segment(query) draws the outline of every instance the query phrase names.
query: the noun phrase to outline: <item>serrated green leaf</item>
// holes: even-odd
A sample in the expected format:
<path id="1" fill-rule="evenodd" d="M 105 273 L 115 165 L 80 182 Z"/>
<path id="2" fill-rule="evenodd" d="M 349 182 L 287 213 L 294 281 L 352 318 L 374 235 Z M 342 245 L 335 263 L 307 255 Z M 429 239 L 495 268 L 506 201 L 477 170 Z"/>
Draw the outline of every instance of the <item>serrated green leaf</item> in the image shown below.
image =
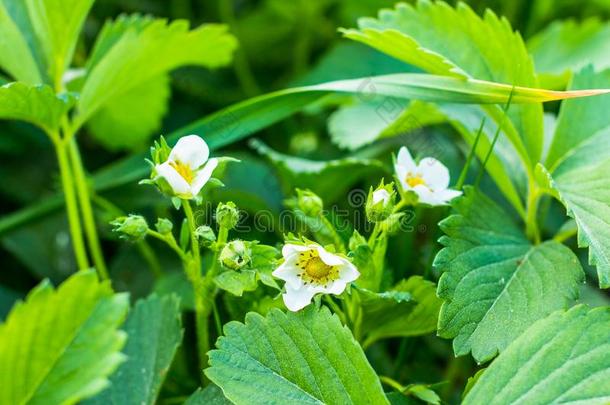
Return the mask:
<path id="1" fill-rule="evenodd" d="M 204 389 L 200 388 L 191 395 L 183 405 L 228 405 L 232 404 L 224 395 L 219 387 L 213 384 L 209 384 Z"/>
<path id="2" fill-rule="evenodd" d="M 610 385 L 606 383 L 610 378 L 610 311 L 608 307 L 591 309 L 585 306 L 577 306 L 566 312 L 559 311 L 537 322 L 529 328 L 504 351 L 487 369 L 481 376 L 465 398 L 463 404 L 488 404 L 492 397 L 494 404 L 521 404 L 534 405 L 567 403 L 580 404 L 607 404 L 610 400 Z"/>
<path id="3" fill-rule="evenodd" d="M 93 4 L 94 0 L 25 0 L 32 25 L 38 41 L 42 48 L 45 58 L 49 76 L 55 85 L 61 85 L 63 73 L 70 65 L 81 28 L 90 9 Z"/>
<path id="4" fill-rule="evenodd" d="M 205 371 L 206 375 L 222 389 L 228 399 L 237 404 L 320 404 L 325 403 L 388 404 L 379 380 L 353 336 L 327 308 L 318 309 L 310 307 L 301 312 L 285 314 L 278 310 L 271 310 L 265 318 L 255 313 L 248 313 L 244 324 L 232 322 L 224 326 L 225 336 L 216 341 L 218 349 L 209 353 L 211 367 Z"/>
<path id="5" fill-rule="evenodd" d="M 170 366 L 176 351 L 182 339 L 181 316 L 179 306 L 179 298 L 175 295 L 168 295 L 161 297 L 152 294 L 149 298 L 138 301 L 128 317 L 123 329 L 128 334 L 128 340 L 123 352 L 128 358 L 110 378 L 111 386 L 93 398 L 82 403 L 87 405 L 100 404 L 155 404 L 161 386 Z"/>
<path id="6" fill-rule="evenodd" d="M 126 294 L 113 294 L 109 282 L 99 283 L 95 271 L 82 271 L 74 275 L 55 289 L 47 282 L 43 282 L 30 292 L 24 302 L 16 304 L 0 328 L 0 403 L 7 404 L 54 404 L 73 403 L 96 394 L 109 384 L 107 378 L 125 358 L 120 352 L 127 336 L 118 329 L 128 310 L 128 298 Z"/>
<path id="7" fill-rule="evenodd" d="M 419 0 L 415 6 L 403 3 L 398 4 L 394 10 L 381 10 L 378 19 L 363 18 L 358 21 L 359 29 L 343 30 L 346 37 L 359 41 L 431 73 L 466 78 L 474 78 L 522 86 L 538 87 L 538 83 L 531 59 L 519 34 L 513 31 L 507 19 L 498 18 L 489 8 L 481 18 L 464 3 L 460 3 L 454 8 L 441 1 Z M 534 165 L 542 154 L 542 106 L 538 104 L 511 107 L 508 115 L 517 133 L 507 133 L 515 147 L 526 163 Z M 499 110 L 491 106 L 490 111 L 497 116 Z"/>
<path id="8" fill-rule="evenodd" d="M 26 40 L 18 26 L 12 18 L 6 5 L 4 0 L 0 1 L 0 67 L 8 73 L 15 79 L 33 85 L 42 83 L 42 78 L 37 64 Z"/>
<path id="9" fill-rule="evenodd" d="M 231 61 L 232 54 L 236 47 L 236 39 L 227 32 L 227 27 L 222 25 L 208 24 L 191 31 L 186 20 L 178 20 L 169 24 L 164 20 L 150 20 L 141 24 L 127 24 L 124 30 L 118 30 L 120 37 L 108 41 L 109 35 L 101 35 L 102 45 L 96 45 L 96 49 L 103 49 L 97 63 L 90 67 L 79 101 L 77 122 L 82 123 L 86 121 L 104 105 L 122 94 L 180 66 L 195 65 L 214 68 L 226 65 Z M 118 21 L 111 23 L 107 31 L 114 31 L 113 25 L 123 25 L 126 17 L 120 17 Z"/>
<path id="10" fill-rule="evenodd" d="M 585 277 L 578 259 L 570 249 L 556 242 L 547 242 L 537 245 L 531 245 L 507 214 L 492 201 L 476 189 L 465 188 L 466 195 L 454 201 L 455 213 L 439 224 L 446 235 L 440 239 L 445 248 L 435 257 L 435 264 L 443 273 L 438 284 L 438 296 L 444 300 L 439 316 L 438 333 L 441 337 L 454 338 L 453 347 L 457 356 L 472 352 L 473 357 L 479 362 L 487 361 L 503 350 L 531 324 L 556 310 L 567 307 L 578 297 L 579 285 Z"/>
<path id="11" fill-rule="evenodd" d="M 402 303 L 397 302 L 393 305 L 384 307 L 387 314 L 383 315 L 371 313 L 363 306 L 364 315 L 363 324 L 368 326 L 364 346 L 366 347 L 378 340 L 393 337 L 403 337 L 424 335 L 436 330 L 439 312 L 442 302 L 436 295 L 436 287 L 434 283 L 423 279 L 421 276 L 413 276 L 408 279 L 403 280 L 386 293 L 395 298 L 397 294 L 408 294 L 411 298 L 408 302 Z"/>
<path id="12" fill-rule="evenodd" d="M 562 88 L 566 85 L 571 73 L 578 71 L 589 64 L 600 70 L 610 67 L 610 23 L 591 18 L 581 22 L 571 20 L 554 22 L 527 41 L 527 46 L 534 60 L 538 75 L 542 82 L 552 84 L 554 88 Z"/>
<path id="13" fill-rule="evenodd" d="M 25 121 L 38 126 L 48 132 L 53 132 L 58 128 L 61 117 L 68 111 L 71 105 L 71 100 L 68 98 L 61 98 L 57 96 L 49 86 L 43 85 L 32 86 L 19 82 L 13 82 L 0 87 L 0 119 L 20 120 Z"/>
<path id="14" fill-rule="evenodd" d="M 602 96 L 588 100 L 563 102 L 559 116 L 556 131 L 550 148 L 546 165 L 550 173 L 550 186 L 555 189 L 560 199 L 565 205 L 569 215 L 575 219 L 578 227 L 578 243 L 580 247 L 589 247 L 589 262 L 597 266 L 599 283 L 602 288 L 610 288 L 610 179 L 607 174 L 610 169 L 610 116 L 607 111 L 610 106 L 610 96 Z M 610 86 L 610 69 L 596 74 L 590 66 L 575 75 L 571 87 L 577 89 L 590 84 Z"/>
<path id="15" fill-rule="evenodd" d="M 95 139 L 108 149 L 114 151 L 128 149 L 144 149 L 150 137 L 161 125 L 162 119 L 167 110 L 167 105 L 170 94 L 170 87 L 169 78 L 166 74 L 162 74 L 122 94 L 114 99 L 92 116 L 87 125 Z"/>

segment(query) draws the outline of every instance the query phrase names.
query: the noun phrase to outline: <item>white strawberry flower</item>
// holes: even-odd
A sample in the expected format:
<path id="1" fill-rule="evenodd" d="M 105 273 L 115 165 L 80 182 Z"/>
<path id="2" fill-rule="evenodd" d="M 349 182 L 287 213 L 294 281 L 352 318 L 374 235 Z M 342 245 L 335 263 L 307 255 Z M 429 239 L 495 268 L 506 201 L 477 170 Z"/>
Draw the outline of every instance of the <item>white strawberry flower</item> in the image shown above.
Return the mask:
<path id="1" fill-rule="evenodd" d="M 311 243 L 307 245 L 285 244 L 282 250 L 284 261 L 272 274 L 276 277 L 285 281 L 285 292 L 282 297 L 286 306 L 290 311 L 298 311 L 310 303 L 316 293 L 339 295 L 344 291 L 348 283 L 352 282 L 358 278 L 360 274 L 354 265 L 347 259 L 341 256 L 330 253 L 318 244 Z"/>
<path id="2" fill-rule="evenodd" d="M 211 177 L 213 170 L 218 166 L 218 160 L 214 158 L 208 160 L 209 156 L 209 148 L 205 141 L 200 137 L 196 135 L 190 135 L 181 137 L 170 153 L 168 159 L 164 162 L 155 166 L 157 176 L 164 178 L 176 196 L 187 199 L 195 198 Z"/>
<path id="3" fill-rule="evenodd" d="M 416 193 L 419 199 L 419 202 L 435 206 L 438 205 L 444 205 L 454 198 L 462 194 L 460 191 L 449 189 L 450 176 L 447 167 L 436 159 L 429 157 L 424 158 L 417 164 L 412 157 L 407 148 L 403 146 L 399 151 L 395 164 L 395 174 L 402 187 L 403 191 L 412 191 Z"/>

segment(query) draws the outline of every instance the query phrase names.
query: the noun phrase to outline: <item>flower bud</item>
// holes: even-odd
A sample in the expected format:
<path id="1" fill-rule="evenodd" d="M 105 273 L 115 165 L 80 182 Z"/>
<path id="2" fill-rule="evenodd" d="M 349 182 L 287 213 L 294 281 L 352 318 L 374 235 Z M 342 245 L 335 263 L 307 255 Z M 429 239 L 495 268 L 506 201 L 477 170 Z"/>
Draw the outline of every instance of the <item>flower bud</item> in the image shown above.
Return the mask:
<path id="1" fill-rule="evenodd" d="M 384 185 L 382 181 L 378 187 L 374 190 L 371 188 L 369 192 L 365 208 L 367 217 L 370 222 L 379 222 L 384 220 L 390 216 L 394 207 L 394 195 L 393 184 Z"/>
<path id="2" fill-rule="evenodd" d="M 164 235 L 171 233 L 173 228 L 173 224 L 169 219 L 165 218 L 158 218 L 156 223 L 155 226 L 158 232 Z"/>
<path id="3" fill-rule="evenodd" d="M 319 216 L 322 212 L 323 208 L 323 202 L 321 198 L 310 190 L 306 190 L 296 189 L 297 194 L 296 207 L 301 210 L 304 214 L 308 216 L 313 217 Z"/>
<path id="4" fill-rule="evenodd" d="M 121 234 L 120 237 L 131 240 L 136 241 L 141 240 L 145 237 L 148 230 L 148 225 L 144 217 L 137 215 L 130 215 L 126 217 L 125 216 L 116 218 L 116 219 L 110 223 L 114 227 L 113 231 Z"/>
<path id="5" fill-rule="evenodd" d="M 225 245 L 220 254 L 219 259 L 224 267 L 234 270 L 239 270 L 248 264 L 251 260 L 251 250 L 248 244 L 241 240 L 234 240 Z"/>
<path id="6" fill-rule="evenodd" d="M 196 227 L 195 234 L 197 238 L 203 246 L 209 246 L 216 241 L 216 236 L 212 228 L 206 225 Z"/>
<path id="7" fill-rule="evenodd" d="M 216 220 L 219 225 L 228 229 L 233 229 L 237 224 L 239 220 L 239 212 L 236 206 L 233 202 L 229 201 L 230 202 L 218 204 L 216 211 Z"/>

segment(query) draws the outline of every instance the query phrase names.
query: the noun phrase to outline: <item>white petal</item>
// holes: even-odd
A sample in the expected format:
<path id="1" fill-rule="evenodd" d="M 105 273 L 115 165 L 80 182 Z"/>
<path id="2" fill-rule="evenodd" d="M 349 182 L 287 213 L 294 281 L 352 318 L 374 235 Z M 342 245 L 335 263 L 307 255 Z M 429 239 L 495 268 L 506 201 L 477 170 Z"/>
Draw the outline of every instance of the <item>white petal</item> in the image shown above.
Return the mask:
<path id="1" fill-rule="evenodd" d="M 347 260 L 346 259 L 344 265 L 340 268 L 339 273 L 339 278 L 343 281 L 347 283 L 354 281 L 360 276 L 360 274 L 356 267 L 352 263 Z"/>
<path id="2" fill-rule="evenodd" d="M 314 289 L 306 288 L 293 289 L 287 284 L 285 287 L 287 292 L 282 295 L 284 303 L 289 310 L 295 312 L 303 308 L 309 304 L 316 293 Z"/>
<path id="3" fill-rule="evenodd" d="M 197 171 L 191 185 L 191 191 L 194 196 L 199 194 L 204 185 L 207 183 L 218 164 L 218 160 L 214 158 L 208 161 L 202 168 Z"/>
<path id="4" fill-rule="evenodd" d="M 436 200 L 440 203 L 445 204 L 452 200 L 452 199 L 457 197 L 461 195 L 463 193 L 460 191 L 448 189 L 446 189 L 438 192 L 436 192 Z"/>
<path id="5" fill-rule="evenodd" d="M 303 270 L 295 266 L 298 258 L 296 255 L 291 255 L 293 256 L 287 259 L 276 269 L 272 273 L 273 276 L 277 278 L 285 281 L 287 286 L 290 285 L 294 289 L 302 288 L 303 284 L 302 279 L 297 275 Z"/>
<path id="6" fill-rule="evenodd" d="M 432 205 L 433 206 L 440 205 L 437 200 L 435 194 L 427 187 L 423 185 L 416 185 L 413 189 L 419 198 L 419 203 Z"/>
<path id="7" fill-rule="evenodd" d="M 331 266 L 335 266 L 343 264 L 344 259 L 339 256 L 333 254 L 328 252 L 321 246 L 317 246 L 317 250 L 320 258 L 325 264 Z"/>
<path id="8" fill-rule="evenodd" d="M 404 146 L 400 148 L 397 158 L 396 164 L 405 168 L 407 173 L 408 171 L 414 172 L 418 168 L 415 162 L 407 148 Z"/>
<path id="9" fill-rule="evenodd" d="M 344 280 L 338 279 L 333 282 L 324 292 L 328 294 L 340 295 L 345 289 L 347 285 L 347 284 Z"/>
<path id="10" fill-rule="evenodd" d="M 372 200 L 373 204 L 377 204 L 381 201 L 383 201 L 385 205 L 389 200 L 390 198 L 390 193 L 385 189 L 381 189 L 374 191 L 372 195 Z"/>
<path id="11" fill-rule="evenodd" d="M 288 258 L 296 253 L 305 252 L 303 251 L 311 250 L 311 248 L 307 246 L 292 244 L 285 244 L 282 249 L 282 255 L 284 258 Z"/>
<path id="12" fill-rule="evenodd" d="M 209 156 L 209 149 L 207 143 L 202 138 L 197 135 L 188 135 L 179 139 L 177 143 L 172 150 L 169 157 L 170 160 L 177 161 L 188 165 L 192 170 L 196 170 L 206 162 Z"/>
<path id="13" fill-rule="evenodd" d="M 421 160 L 418 167 L 419 171 L 422 173 L 422 177 L 428 187 L 435 191 L 446 189 L 449 185 L 450 177 L 448 169 L 439 160 L 429 157 L 428 157 Z"/>
<path id="14" fill-rule="evenodd" d="M 161 164 L 156 166 L 155 169 L 157 175 L 164 178 L 172 189 L 174 193 L 181 195 L 190 195 L 190 186 L 187 182 L 167 161 Z"/>

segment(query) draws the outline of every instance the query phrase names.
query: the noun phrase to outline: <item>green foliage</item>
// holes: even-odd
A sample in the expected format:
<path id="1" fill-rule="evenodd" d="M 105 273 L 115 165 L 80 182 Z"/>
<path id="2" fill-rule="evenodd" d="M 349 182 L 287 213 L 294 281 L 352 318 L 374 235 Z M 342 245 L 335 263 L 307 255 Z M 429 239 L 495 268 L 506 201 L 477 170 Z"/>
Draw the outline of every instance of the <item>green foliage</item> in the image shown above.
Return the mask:
<path id="1" fill-rule="evenodd" d="M 249 313 L 244 324 L 232 322 L 225 326 L 225 336 L 220 338 L 217 343 L 218 349 L 210 352 L 210 368 L 206 370 L 206 375 L 223 390 L 228 399 L 237 404 L 302 403 L 320 404 L 325 403 L 383 404 L 388 403 L 379 381 L 363 352 L 350 333 L 327 309 L 309 308 L 301 312 L 284 314 L 277 310 L 270 311 L 266 318 L 256 313 Z"/>
<path id="2" fill-rule="evenodd" d="M 182 340 L 181 317 L 179 310 L 179 298 L 173 294 L 160 297 L 152 295 L 145 299 L 138 301 L 126 320 L 123 330 L 128 334 L 128 340 L 123 352 L 128 358 L 110 378 L 111 386 L 92 399 L 84 402 L 86 404 L 155 404 L 161 386 L 170 366 L 177 348 Z"/>
<path id="3" fill-rule="evenodd" d="M 413 276 L 408 279 L 403 280 L 386 292 L 376 293 L 367 290 L 359 289 L 355 290 L 362 308 L 362 328 L 361 332 L 365 337 L 363 345 L 367 347 L 378 340 L 393 337 L 404 337 L 424 335 L 436 330 L 438 315 L 442 301 L 436 297 L 436 288 L 435 284 L 424 279 L 420 276 Z"/>
<path id="4" fill-rule="evenodd" d="M 345 30 L 344 34 L 349 38 L 362 42 L 379 50 L 431 73 L 455 77 L 483 79 L 517 86 L 538 87 L 532 61 L 519 34 L 514 32 L 507 20 L 499 18 L 488 9 L 482 19 L 463 3 L 459 3 L 455 9 L 443 2 L 432 2 L 428 0 L 419 0 L 415 6 L 400 3 L 394 10 L 381 10 L 378 19 L 365 18 L 359 19 L 359 30 Z M 513 106 L 510 117 L 518 135 L 508 134 L 524 161 L 537 162 L 542 152 L 542 105 Z"/>
<path id="5" fill-rule="evenodd" d="M 22 120 L 33 124 L 49 132 L 55 132 L 59 126 L 61 117 L 68 111 L 72 103 L 72 99 L 67 96 L 58 97 L 49 86 L 44 85 L 32 86 L 19 82 L 15 82 L 4 85 L 0 87 L 0 119 Z"/>
<path id="6" fill-rule="evenodd" d="M 565 102 L 562 106 L 559 116 L 556 130 L 545 165 L 549 168 L 551 184 L 566 207 L 569 215 L 575 219 L 578 227 L 578 241 L 580 247 L 589 247 L 590 263 L 597 266 L 599 283 L 602 288 L 610 288 L 610 201 L 610 181 L 607 175 L 610 164 L 610 157 L 607 152 L 610 141 L 610 117 L 607 113 L 610 102 L 610 96 L 601 96 L 585 100 L 576 100 Z M 596 74 L 591 68 L 586 68 L 574 76 L 571 87 L 576 89 L 591 85 L 605 87 L 610 86 L 610 69 Z"/>
<path id="7" fill-rule="evenodd" d="M 30 49 L 26 38 L 21 31 L 19 27 L 10 14 L 4 0 L 0 2 L 0 67 L 16 79 L 31 85 L 38 84 L 42 82 L 41 74 L 38 66 Z"/>
<path id="8" fill-rule="evenodd" d="M 162 20 L 155 20 L 136 17 L 121 17 L 115 22 L 109 24 L 100 35 L 93 52 L 93 56 L 78 104 L 79 122 L 84 122 L 108 103 L 124 94 L 177 67 L 184 65 L 198 65 L 212 68 L 223 66 L 229 63 L 236 45 L 235 38 L 228 34 L 225 26 L 208 24 L 189 32 L 189 22 L 181 20 L 168 24 Z"/>
<path id="9" fill-rule="evenodd" d="M 60 88 L 63 79 L 62 75 L 71 63 L 81 28 L 90 9 L 93 4 L 94 0 L 25 0 L 30 20 L 38 42 L 42 48 L 49 77 L 56 88 Z"/>
<path id="10" fill-rule="evenodd" d="M 440 241 L 446 247 L 436 256 L 435 263 L 443 273 L 439 281 L 438 294 L 444 301 L 439 317 L 438 335 L 447 338 L 454 338 L 453 347 L 457 356 L 470 352 L 478 362 L 488 361 L 504 349 L 531 324 L 558 309 L 566 308 L 577 298 L 579 285 L 583 280 L 584 274 L 576 256 L 566 247 L 554 241 L 532 246 L 521 231 L 495 203 L 475 189 L 466 188 L 466 196 L 455 200 L 453 207 L 456 213 L 440 223 L 441 229 L 447 234 Z"/>
<path id="11" fill-rule="evenodd" d="M 219 387 L 213 384 L 209 384 L 203 389 L 200 388 L 188 398 L 184 405 L 229 405 L 232 403 L 227 400 Z"/>
<path id="12" fill-rule="evenodd" d="M 109 150 L 132 149 L 143 149 L 152 133 L 159 129 L 163 117 L 167 110 L 167 104 L 170 94 L 169 78 L 165 73 L 127 91 L 114 99 L 92 116 L 87 125 L 96 140 Z"/>
<path id="13" fill-rule="evenodd" d="M 0 387 L 0 402 L 8 404 L 19 403 L 39 404 L 54 403 L 73 403 L 96 394 L 108 385 L 108 377 L 125 358 L 120 352 L 126 338 L 125 333 L 117 330 L 124 319 L 128 308 L 128 298 L 126 294 L 113 294 L 109 282 L 99 283 L 94 271 L 83 271 L 72 276 L 56 290 L 46 280 L 28 294 L 25 302 L 19 303 L 12 309 L 4 323 L 0 325 Z"/>
<path id="14" fill-rule="evenodd" d="M 566 312 L 558 311 L 534 324 L 502 353 L 479 378 L 464 400 L 464 404 L 487 404 L 492 397 L 494 404 L 527 404 L 574 403 L 600 404 L 607 403 L 610 398 L 610 386 L 606 383 L 610 377 L 610 358 L 607 354 L 609 349 L 610 335 L 610 312 L 608 308 L 600 308 L 590 309 L 585 306 L 577 306 Z"/>
<path id="15" fill-rule="evenodd" d="M 555 88 L 564 88 L 568 81 L 571 74 L 580 70 L 588 64 L 593 64 L 597 70 L 602 70 L 610 67 L 610 53 L 608 53 L 608 41 L 610 41 L 610 24 L 594 18 L 579 22 L 570 20 L 554 22 L 526 42 L 528 49 L 532 55 L 540 80 L 545 84 L 551 85 Z"/>

